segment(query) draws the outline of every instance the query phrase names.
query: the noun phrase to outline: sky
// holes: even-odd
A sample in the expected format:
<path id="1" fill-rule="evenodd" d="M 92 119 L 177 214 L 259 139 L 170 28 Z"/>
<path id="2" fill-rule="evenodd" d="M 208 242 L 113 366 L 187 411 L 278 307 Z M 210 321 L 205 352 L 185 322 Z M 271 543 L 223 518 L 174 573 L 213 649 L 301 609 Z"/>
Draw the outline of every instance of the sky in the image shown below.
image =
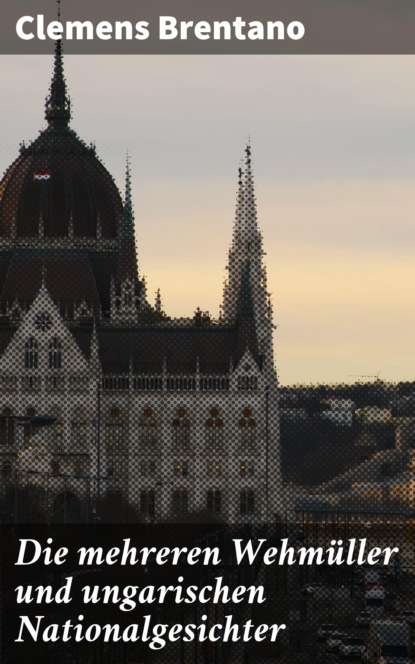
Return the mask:
<path id="1" fill-rule="evenodd" d="M 352 382 L 363 376 L 378 376 L 385 381 L 415 380 L 415 56 L 70 56 L 65 57 L 65 71 L 73 108 L 72 126 L 86 142 L 95 141 L 97 152 L 123 191 L 126 150 L 131 156 L 139 271 L 147 279 L 149 299 L 160 286 L 164 310 L 171 316 L 191 316 L 198 306 L 218 316 L 235 208 L 237 171 L 248 135 L 251 139 L 259 221 L 263 233 L 269 286 L 274 307 L 276 364 L 281 384 Z M 44 102 L 52 70 L 51 56 L 7 56 L 0 56 L 0 171 L 4 171 L 16 156 L 20 140 L 31 141 L 44 126 Z"/>

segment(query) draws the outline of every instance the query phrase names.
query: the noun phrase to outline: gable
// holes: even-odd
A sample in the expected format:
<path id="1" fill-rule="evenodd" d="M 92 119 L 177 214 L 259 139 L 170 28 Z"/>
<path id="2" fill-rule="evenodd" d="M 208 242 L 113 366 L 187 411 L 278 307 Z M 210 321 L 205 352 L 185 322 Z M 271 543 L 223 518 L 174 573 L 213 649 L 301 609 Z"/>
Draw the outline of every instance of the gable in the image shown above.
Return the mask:
<path id="1" fill-rule="evenodd" d="M 54 369 L 60 369 L 64 372 L 89 373 L 89 366 L 74 338 L 62 319 L 58 308 L 53 302 L 46 288 L 43 284 L 37 296 L 29 309 L 23 317 L 20 325 L 0 358 L 0 371 L 14 373 L 29 369 L 44 373 Z M 60 355 L 59 367 L 51 358 L 57 357 L 57 350 Z"/>

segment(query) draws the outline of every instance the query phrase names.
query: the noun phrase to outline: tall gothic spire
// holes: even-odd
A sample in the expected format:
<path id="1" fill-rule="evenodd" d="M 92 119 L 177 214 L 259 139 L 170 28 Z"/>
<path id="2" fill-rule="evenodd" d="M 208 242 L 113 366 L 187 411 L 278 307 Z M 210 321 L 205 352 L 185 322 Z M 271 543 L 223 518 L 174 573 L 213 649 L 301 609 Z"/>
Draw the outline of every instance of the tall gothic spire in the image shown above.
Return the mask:
<path id="1" fill-rule="evenodd" d="M 258 227 L 254 180 L 252 168 L 252 152 L 250 142 L 245 149 L 245 157 L 243 168 L 239 168 L 238 177 L 238 186 L 235 217 L 231 246 L 229 250 L 227 269 L 228 273 L 224 291 L 223 308 L 223 320 L 228 323 L 241 319 L 241 314 L 245 318 L 248 310 L 253 317 L 260 354 L 272 358 L 272 323 L 266 281 L 266 270 L 263 260 L 262 235 Z"/>
<path id="2" fill-rule="evenodd" d="M 119 275 L 119 280 L 122 281 L 128 279 L 135 282 L 138 278 L 135 241 L 134 218 L 131 190 L 131 176 L 129 159 L 127 156 L 124 209 L 121 223 L 120 236 L 120 252 Z"/>
<path id="3" fill-rule="evenodd" d="M 237 310 L 237 304 L 240 291 L 242 276 L 248 260 L 250 265 L 250 283 L 253 296 L 255 315 L 259 317 L 258 301 L 263 299 L 261 292 L 263 284 L 262 277 L 263 270 L 262 265 L 262 237 L 258 227 L 251 158 L 251 147 L 249 143 L 245 150 L 245 159 L 244 168 L 238 168 L 238 186 L 235 217 L 232 242 L 229 252 L 227 271 L 228 275 L 224 294 L 223 311 L 224 319 L 230 321 L 236 318 Z"/>
<path id="4" fill-rule="evenodd" d="M 45 110 L 46 108 L 45 116 L 49 125 L 55 127 L 64 127 L 68 126 L 71 116 L 70 99 L 67 94 L 66 83 L 63 70 L 63 61 L 62 40 L 55 40 L 54 65 L 52 78 L 50 86 L 50 93 L 46 100 Z"/>

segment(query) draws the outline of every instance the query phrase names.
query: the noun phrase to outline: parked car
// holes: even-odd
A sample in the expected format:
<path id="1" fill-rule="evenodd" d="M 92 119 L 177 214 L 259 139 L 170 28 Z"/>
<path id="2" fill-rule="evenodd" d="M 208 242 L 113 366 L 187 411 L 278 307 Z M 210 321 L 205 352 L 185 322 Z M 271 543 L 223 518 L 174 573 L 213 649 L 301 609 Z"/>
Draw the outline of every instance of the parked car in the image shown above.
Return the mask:
<path id="1" fill-rule="evenodd" d="M 349 637 L 344 639 L 339 648 L 339 654 L 341 658 L 355 657 L 361 657 L 364 652 L 366 647 L 363 639 L 355 637 Z"/>
<path id="2" fill-rule="evenodd" d="M 326 652 L 338 652 L 340 647 L 344 640 L 348 638 L 348 636 L 346 633 L 339 631 L 334 631 L 326 640 Z"/>

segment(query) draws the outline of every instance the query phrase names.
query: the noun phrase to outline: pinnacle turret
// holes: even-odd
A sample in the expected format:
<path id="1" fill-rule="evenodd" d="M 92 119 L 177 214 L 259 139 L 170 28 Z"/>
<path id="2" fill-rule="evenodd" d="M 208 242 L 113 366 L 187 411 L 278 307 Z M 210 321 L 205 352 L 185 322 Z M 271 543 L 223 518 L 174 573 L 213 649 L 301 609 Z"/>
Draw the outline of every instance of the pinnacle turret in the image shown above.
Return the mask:
<path id="1" fill-rule="evenodd" d="M 126 171 L 125 188 L 125 192 L 124 211 L 122 221 L 121 229 L 121 233 L 122 237 L 130 237 L 134 238 L 134 216 L 132 200 L 131 183 L 131 170 L 130 166 L 129 157 L 127 157 Z"/>
<path id="2" fill-rule="evenodd" d="M 121 223 L 120 236 L 119 282 L 129 279 L 132 283 L 137 281 L 138 277 L 135 240 L 134 216 L 133 209 L 131 187 L 131 176 L 129 159 L 127 158 L 126 176 L 125 185 L 125 196 L 123 214 Z"/>
<path id="3" fill-rule="evenodd" d="M 69 96 L 67 94 L 66 83 L 63 70 L 63 61 L 62 40 L 55 40 L 54 62 L 54 66 L 52 78 L 50 86 L 50 93 L 46 100 L 45 111 L 45 117 L 49 125 L 53 127 L 67 127 L 71 118 L 71 105 Z"/>

